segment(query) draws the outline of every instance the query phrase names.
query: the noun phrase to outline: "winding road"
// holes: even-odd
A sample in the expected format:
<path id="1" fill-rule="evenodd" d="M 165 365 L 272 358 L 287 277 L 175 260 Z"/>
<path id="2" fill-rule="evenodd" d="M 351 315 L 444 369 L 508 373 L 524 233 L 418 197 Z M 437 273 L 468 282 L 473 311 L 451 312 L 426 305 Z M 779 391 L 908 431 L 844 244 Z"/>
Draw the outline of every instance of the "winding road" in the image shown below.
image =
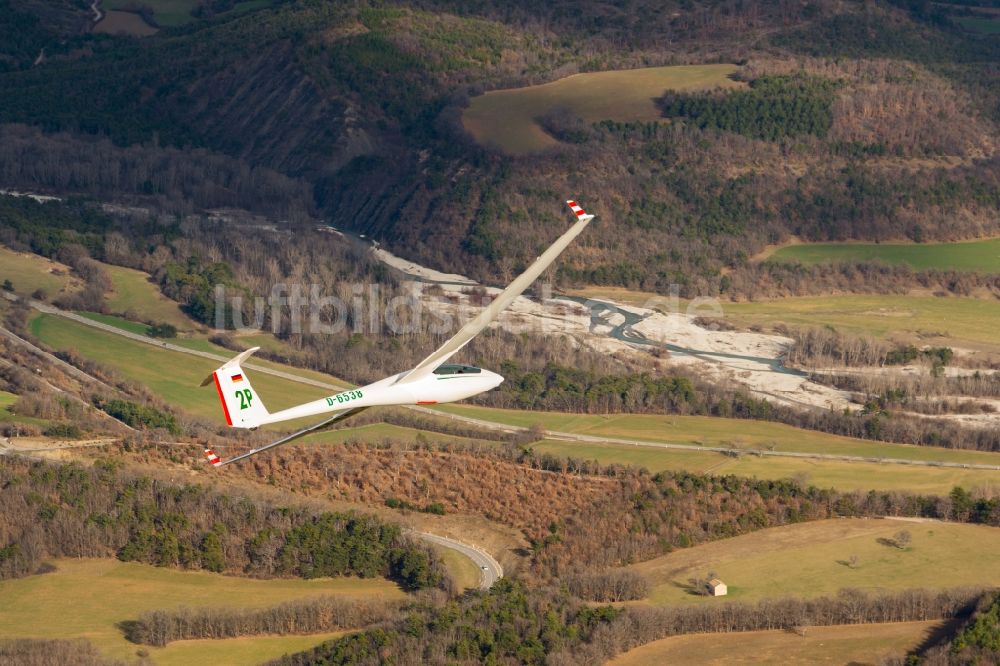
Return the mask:
<path id="1" fill-rule="evenodd" d="M 457 540 L 431 533 L 411 531 L 410 533 L 424 541 L 454 550 L 467 557 L 479 568 L 480 576 L 479 589 L 485 590 L 490 588 L 498 580 L 503 577 L 503 568 L 495 558 L 483 549 Z"/>

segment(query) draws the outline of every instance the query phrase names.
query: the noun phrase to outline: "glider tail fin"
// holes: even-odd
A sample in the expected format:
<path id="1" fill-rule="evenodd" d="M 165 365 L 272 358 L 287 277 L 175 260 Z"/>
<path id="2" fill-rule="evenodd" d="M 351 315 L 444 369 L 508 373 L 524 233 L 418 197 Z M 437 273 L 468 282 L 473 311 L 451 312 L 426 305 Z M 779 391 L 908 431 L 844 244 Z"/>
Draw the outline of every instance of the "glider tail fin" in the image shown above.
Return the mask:
<path id="1" fill-rule="evenodd" d="M 222 407 L 228 426 L 239 428 L 254 429 L 266 421 L 269 414 L 260 397 L 253 388 L 247 375 L 241 366 L 242 362 L 260 348 L 254 347 L 241 353 L 217 369 L 202 382 L 202 387 L 214 382 Z"/>

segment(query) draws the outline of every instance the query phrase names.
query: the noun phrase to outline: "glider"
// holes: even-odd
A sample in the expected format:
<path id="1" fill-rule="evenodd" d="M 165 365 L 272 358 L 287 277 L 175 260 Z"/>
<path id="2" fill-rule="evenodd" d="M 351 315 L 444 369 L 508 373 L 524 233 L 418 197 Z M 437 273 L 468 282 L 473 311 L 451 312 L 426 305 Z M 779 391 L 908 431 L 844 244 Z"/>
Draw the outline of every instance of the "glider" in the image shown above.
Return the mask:
<path id="1" fill-rule="evenodd" d="M 329 415 L 324 420 L 261 447 L 224 461 L 210 449 L 204 450 L 209 463 L 216 467 L 233 463 L 292 441 L 307 434 L 333 425 L 373 406 L 426 405 L 458 401 L 492 389 L 504 381 L 503 377 L 491 371 L 468 365 L 447 363 L 449 359 L 483 330 L 548 267 L 583 230 L 594 216 L 586 213 L 575 201 L 566 201 L 578 220 L 485 308 L 437 350 L 412 369 L 359 388 L 349 390 L 273 413 L 267 410 L 240 365 L 260 347 L 248 349 L 227 362 L 206 378 L 202 385 L 215 384 L 228 426 L 253 430 L 262 425 L 319 415 Z"/>

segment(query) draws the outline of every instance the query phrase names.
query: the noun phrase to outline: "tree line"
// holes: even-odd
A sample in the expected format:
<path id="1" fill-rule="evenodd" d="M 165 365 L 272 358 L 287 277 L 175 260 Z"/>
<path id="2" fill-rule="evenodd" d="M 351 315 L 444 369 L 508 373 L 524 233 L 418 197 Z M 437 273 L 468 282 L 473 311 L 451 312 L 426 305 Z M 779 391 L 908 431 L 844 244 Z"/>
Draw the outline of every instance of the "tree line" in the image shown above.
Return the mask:
<path id="1" fill-rule="evenodd" d="M 886 662 L 887 666 L 907 666 L 911 664 L 919 664 L 923 666 L 967 666 L 1000 662 L 1000 596 L 995 592 L 984 593 L 976 605 L 975 612 L 967 617 L 947 636 L 929 644 L 925 644 L 905 656 L 891 659 Z"/>
<path id="2" fill-rule="evenodd" d="M 682 607 L 620 606 L 587 606 L 554 588 L 531 588 L 518 581 L 503 579 L 487 592 L 477 592 L 437 609 L 417 609 L 395 622 L 325 643 L 319 647 L 270 662 L 271 666 L 319 666 L 377 664 L 389 662 L 441 664 L 506 663 L 594 666 L 634 647 L 668 636 L 695 633 L 788 629 L 803 625 L 866 624 L 906 621 L 948 619 L 970 613 L 983 593 L 977 589 L 961 589 L 938 591 L 916 590 L 872 594 L 847 589 L 835 596 L 809 599 L 787 598 L 762 601 L 755 604 L 734 602 Z"/>
<path id="3" fill-rule="evenodd" d="M 85 639 L 48 639 L 25 638 L 21 639 L 0 639 L 0 662 L 22 666 L 63 666 L 70 663 L 79 666 L 125 666 L 126 662 L 105 657 L 92 643 Z"/>
<path id="4" fill-rule="evenodd" d="M 395 619 L 399 614 L 400 602 L 380 599 L 343 597 L 330 595 L 296 600 L 275 606 L 257 609 L 235 608 L 181 608 L 145 611 L 137 620 L 125 622 L 125 637 L 132 642 L 160 647 L 177 640 L 222 639 L 264 634 L 280 635 L 320 633 L 362 627 Z"/>

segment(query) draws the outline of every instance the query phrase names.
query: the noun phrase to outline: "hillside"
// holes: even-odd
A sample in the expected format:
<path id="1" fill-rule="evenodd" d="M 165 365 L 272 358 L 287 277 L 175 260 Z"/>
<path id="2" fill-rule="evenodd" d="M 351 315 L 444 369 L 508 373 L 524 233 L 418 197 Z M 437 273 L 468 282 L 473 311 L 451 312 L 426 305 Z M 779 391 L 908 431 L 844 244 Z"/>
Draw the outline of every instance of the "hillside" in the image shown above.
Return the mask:
<path id="1" fill-rule="evenodd" d="M 956 239 L 993 233 L 1000 186 L 996 179 L 998 39 L 966 30 L 946 12 L 930 15 L 894 4 L 778 3 L 688 5 L 636 1 L 627 11 L 607 2 L 550 4 L 540 17 L 530 4 L 400 3 L 353 7 L 301 0 L 203 19 L 141 39 L 78 35 L 36 67 L 7 54 L 21 65 L 0 75 L 1 122 L 30 124 L 48 133 L 30 139 L 36 162 L 30 170 L 13 142 L 0 149 L 0 173 L 9 184 L 149 200 L 180 209 L 223 205 L 324 217 L 338 225 L 370 233 L 408 257 L 480 278 L 509 275 L 537 250 L 533 231 L 559 223 L 561 198 L 577 195 L 603 217 L 600 234 L 572 250 L 562 274 L 565 280 L 656 288 L 679 282 L 684 293 L 744 292 L 755 283 L 753 271 L 727 275 L 765 245 L 794 233 L 811 240 Z M 481 91 L 556 80 L 575 72 L 704 62 L 740 63 L 734 76 L 745 84 L 739 92 L 677 92 L 659 100 L 665 121 L 642 121 L 557 107 L 544 112 L 542 124 L 552 148 L 525 160 L 478 145 L 461 127 L 461 110 Z M 196 189 L 158 180 L 157 160 L 180 160 L 190 155 L 204 185 Z M 72 182 L 60 175 L 67 160 L 92 153 L 95 141 L 119 170 L 92 169 Z M 732 113 L 755 109 L 748 125 L 732 125 Z M 42 31 L 23 50 L 46 41 Z M 269 188 L 246 187 L 263 178 Z M 0 132 L 26 132 L 7 124 Z M 304 208 L 301 192 L 312 192 Z"/>
<path id="2" fill-rule="evenodd" d="M 733 656 L 785 662 L 986 663 L 999 651 L 1000 497 L 1000 9 L 997 0 L 354 0 L 0 0 L 0 600 L 0 663 L 234 663 L 597 666 L 619 657 L 626 663 L 704 663 Z M 397 379 L 494 301 L 501 288 L 567 228 L 569 197 L 598 217 L 541 277 L 454 356 Z M 349 421 L 267 418 L 306 400 L 342 411 Z M 456 405 L 440 403 L 463 387 L 494 386 Z M 729 584 L 726 599 L 708 595 L 714 577 Z M 256 356 L 218 368 L 252 346 Z"/>

